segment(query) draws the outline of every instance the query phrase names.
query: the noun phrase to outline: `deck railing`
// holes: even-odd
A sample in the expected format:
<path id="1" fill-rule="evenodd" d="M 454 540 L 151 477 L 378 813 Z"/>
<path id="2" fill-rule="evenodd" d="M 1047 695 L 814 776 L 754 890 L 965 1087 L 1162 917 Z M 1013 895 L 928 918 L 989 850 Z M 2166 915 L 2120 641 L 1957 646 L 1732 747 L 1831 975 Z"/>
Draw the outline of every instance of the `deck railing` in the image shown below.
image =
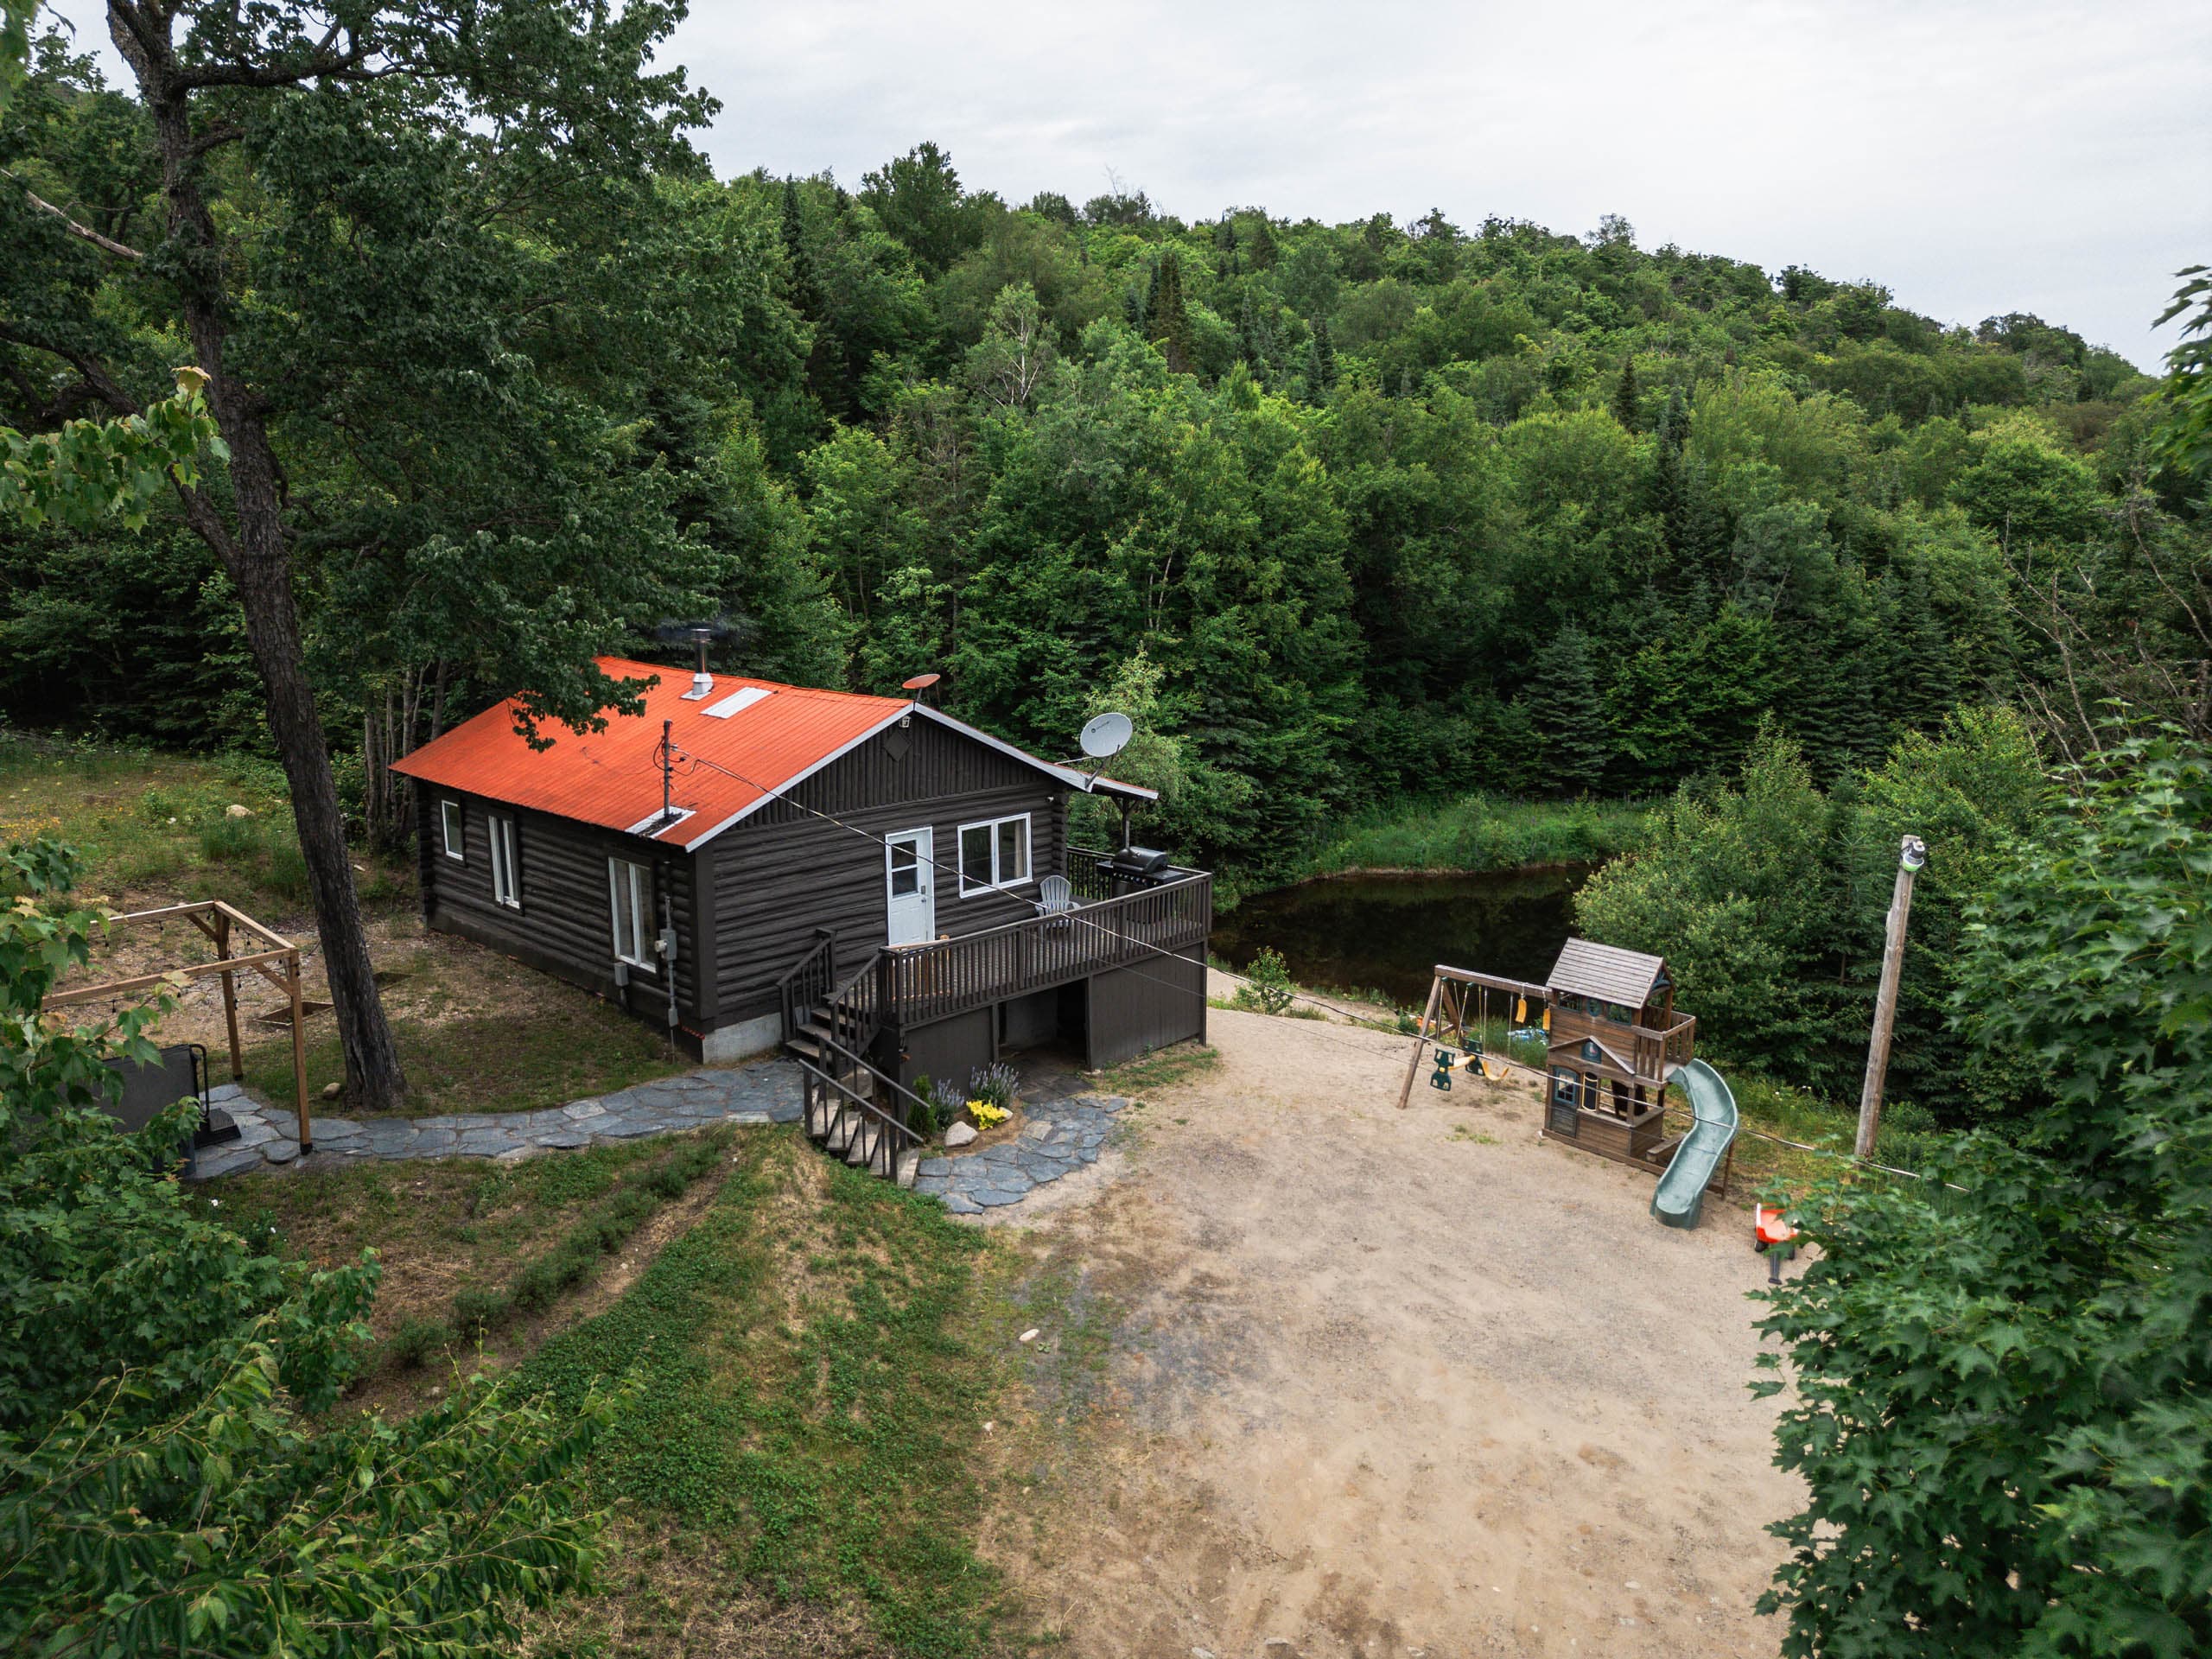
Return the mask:
<path id="1" fill-rule="evenodd" d="M 1664 1031 L 1638 1026 L 1631 1028 L 1635 1046 L 1634 1065 L 1638 1076 L 1665 1078 L 1671 1069 L 1686 1064 L 1694 1057 L 1696 1018 L 1686 1016 Z"/>
<path id="2" fill-rule="evenodd" d="M 1207 873 L 1177 869 L 1161 884 L 1109 898 L 1096 865 L 1100 855 L 1070 849 L 1067 874 L 1078 906 L 1069 912 L 1028 918 L 969 935 L 883 951 L 876 957 L 874 1012 L 880 1022 L 901 1027 L 928 1023 L 1005 999 L 1063 984 L 1109 969 L 1202 950 L 1211 920 L 1211 881 Z"/>
<path id="3" fill-rule="evenodd" d="M 836 977 L 836 937 L 830 930 L 817 928 L 814 944 L 776 982 L 780 999 L 784 1031 L 795 1033 L 809 1016 L 830 1001 L 837 988 Z"/>

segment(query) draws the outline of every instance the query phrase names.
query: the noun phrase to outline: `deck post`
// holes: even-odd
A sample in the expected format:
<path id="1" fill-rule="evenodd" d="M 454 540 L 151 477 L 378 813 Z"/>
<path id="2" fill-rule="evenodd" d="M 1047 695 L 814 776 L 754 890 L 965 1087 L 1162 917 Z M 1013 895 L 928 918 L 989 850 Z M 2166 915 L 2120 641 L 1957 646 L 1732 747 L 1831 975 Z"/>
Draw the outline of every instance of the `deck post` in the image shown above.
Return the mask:
<path id="1" fill-rule="evenodd" d="M 1887 1063 L 1892 1038 L 1897 993 L 1915 877 L 1926 861 L 1926 849 L 1920 838 L 1908 834 L 1902 838 L 1898 869 L 1886 924 L 1885 950 L 1859 1116 L 1853 1156 L 1862 1162 L 1872 1158 L 1878 1134 Z"/>
<path id="2" fill-rule="evenodd" d="M 1433 981 L 1431 992 L 1414 1040 L 1413 1054 L 1409 1061 L 1398 1103 L 1399 1110 L 1406 1109 L 1409 1103 L 1411 1090 L 1427 1046 L 1429 1027 L 1435 1012 L 1443 982 L 1440 976 Z"/>

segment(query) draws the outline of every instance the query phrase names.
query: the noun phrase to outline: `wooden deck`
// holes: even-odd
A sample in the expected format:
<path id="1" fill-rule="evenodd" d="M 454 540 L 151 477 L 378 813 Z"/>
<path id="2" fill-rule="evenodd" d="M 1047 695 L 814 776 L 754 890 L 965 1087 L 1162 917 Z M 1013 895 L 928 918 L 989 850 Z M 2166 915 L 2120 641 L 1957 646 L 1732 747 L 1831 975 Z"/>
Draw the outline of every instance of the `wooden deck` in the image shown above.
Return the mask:
<path id="1" fill-rule="evenodd" d="M 911 946 L 878 948 L 833 987 L 829 982 L 836 942 L 825 938 L 785 976 L 788 1029 L 797 1029 L 803 1011 L 826 1004 L 827 1026 L 837 1041 L 857 1051 L 880 1032 L 906 1030 L 1125 967 L 1143 972 L 1148 961 L 1163 975 L 1173 971 L 1169 957 L 1201 961 L 1211 923 L 1211 877 L 1205 872 L 1177 868 L 1161 884 L 1116 894 L 1098 867 L 1105 854 L 1071 848 L 1065 872 L 1077 906 L 1072 910 Z"/>
<path id="2" fill-rule="evenodd" d="M 1058 916 L 1033 918 L 962 937 L 885 951 L 878 959 L 880 1011 L 887 1024 L 896 1027 L 927 1024 L 979 1007 L 1067 983 L 1111 969 L 1203 949 L 1211 923 L 1211 875 L 1185 871 L 1168 884 L 1116 898 L 1100 898 Z"/>

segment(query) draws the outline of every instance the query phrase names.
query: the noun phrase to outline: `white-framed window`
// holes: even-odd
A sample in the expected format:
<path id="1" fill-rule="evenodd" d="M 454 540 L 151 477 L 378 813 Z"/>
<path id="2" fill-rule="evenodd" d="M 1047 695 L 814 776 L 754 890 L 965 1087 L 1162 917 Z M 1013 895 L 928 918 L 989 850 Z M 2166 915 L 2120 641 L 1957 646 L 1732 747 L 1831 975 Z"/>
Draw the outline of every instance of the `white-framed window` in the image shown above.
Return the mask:
<path id="1" fill-rule="evenodd" d="M 612 856 L 608 861 L 613 939 L 615 956 L 623 961 L 650 972 L 656 969 L 657 962 L 653 954 L 652 889 L 651 873 L 645 865 Z"/>
<path id="2" fill-rule="evenodd" d="M 959 830 L 959 865 L 963 895 L 995 888 L 1010 887 L 1028 881 L 1031 873 L 1029 814 L 963 825 Z"/>
<path id="3" fill-rule="evenodd" d="M 498 903 L 512 908 L 521 909 L 518 868 L 514 819 L 507 815 L 486 814 L 486 823 L 490 849 L 493 897 Z"/>
<path id="4" fill-rule="evenodd" d="M 441 820 L 443 851 L 447 857 L 457 861 L 465 861 L 464 823 L 463 810 L 460 802 L 443 798 L 441 802 Z"/>

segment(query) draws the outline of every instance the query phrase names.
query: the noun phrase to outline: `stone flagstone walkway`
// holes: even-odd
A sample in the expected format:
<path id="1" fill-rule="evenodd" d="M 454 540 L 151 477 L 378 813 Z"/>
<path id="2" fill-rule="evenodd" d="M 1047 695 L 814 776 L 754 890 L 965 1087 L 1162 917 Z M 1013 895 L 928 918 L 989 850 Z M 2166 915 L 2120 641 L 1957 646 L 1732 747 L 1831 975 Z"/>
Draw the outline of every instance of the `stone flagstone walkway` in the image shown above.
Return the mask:
<path id="1" fill-rule="evenodd" d="M 1015 1139 L 955 1156 L 932 1155 L 918 1163 L 913 1191 L 941 1197 L 950 1212 L 974 1216 L 987 1209 L 1018 1203 L 1034 1189 L 1096 1161 L 1115 1119 L 1129 1103 L 1123 1097 L 1077 1095 L 1065 1098 L 1029 1101 L 1022 1107 L 1026 1121 Z"/>
<path id="2" fill-rule="evenodd" d="M 552 1108 L 516 1113 L 367 1118 L 314 1117 L 314 1152 L 302 1156 L 294 1115 L 227 1083 L 211 1090 L 211 1103 L 230 1115 L 241 1131 L 238 1141 L 206 1148 L 198 1157 L 190 1179 L 204 1180 L 249 1171 L 328 1166 L 366 1160 L 399 1160 L 457 1156 L 507 1160 L 727 1122 L 757 1125 L 798 1122 L 803 1115 L 800 1073 L 791 1061 L 779 1058 L 733 1068 L 707 1068 Z M 1096 1161 L 1117 1116 L 1129 1103 L 1123 1097 L 1073 1094 L 1028 1100 L 1023 1126 L 1014 1139 L 951 1156 L 937 1148 L 919 1163 L 912 1190 L 940 1198 L 953 1214 L 972 1215 L 1020 1202 L 1031 1191 Z"/>
<path id="3" fill-rule="evenodd" d="M 255 1169 L 327 1166 L 366 1159 L 400 1160 L 455 1156 L 517 1159 L 541 1151 L 569 1149 L 728 1122 L 756 1124 L 795 1122 L 803 1114 L 798 1071 L 789 1060 L 773 1060 L 736 1068 L 701 1070 L 556 1107 L 515 1113 L 366 1118 L 313 1117 L 314 1151 L 302 1159 L 296 1138 L 296 1114 L 250 1096 L 238 1084 L 226 1084 L 211 1090 L 211 1103 L 232 1116 L 241 1138 L 200 1152 L 192 1178 L 205 1179 Z"/>

